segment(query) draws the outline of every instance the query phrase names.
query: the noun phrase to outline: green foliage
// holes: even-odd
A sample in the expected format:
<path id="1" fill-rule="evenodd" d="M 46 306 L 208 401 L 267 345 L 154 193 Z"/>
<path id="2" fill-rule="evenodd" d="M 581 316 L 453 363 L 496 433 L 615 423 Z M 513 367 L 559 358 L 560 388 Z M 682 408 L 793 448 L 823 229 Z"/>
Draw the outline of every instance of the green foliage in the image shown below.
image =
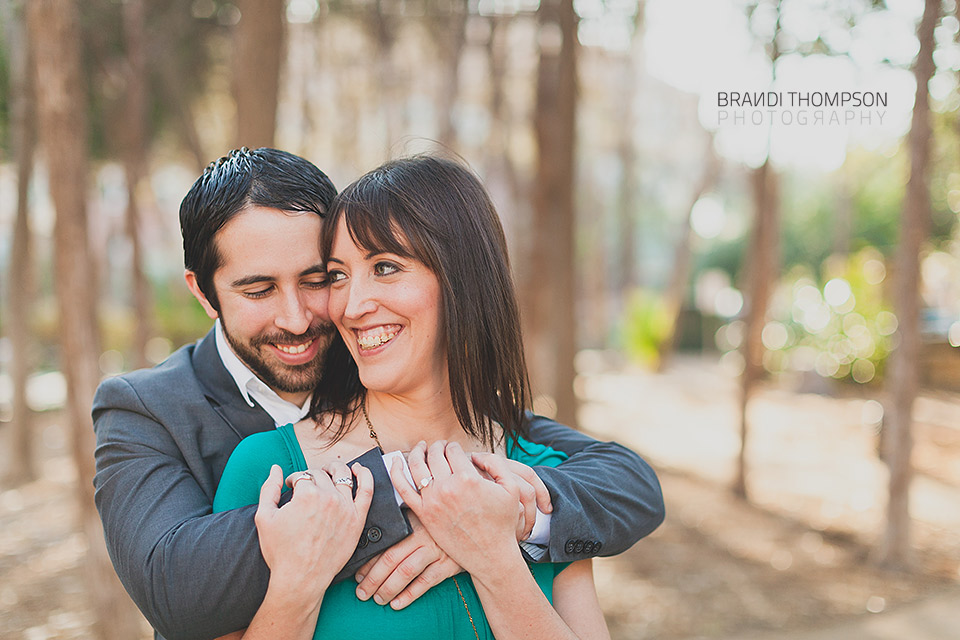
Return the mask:
<path id="1" fill-rule="evenodd" d="M 663 297 L 659 294 L 650 290 L 638 289 L 632 293 L 625 309 L 623 325 L 623 338 L 625 351 L 632 359 L 647 366 L 654 367 L 658 364 L 660 348 L 664 340 L 670 337 L 672 321 Z"/>
<path id="2" fill-rule="evenodd" d="M 887 273 L 882 254 L 874 248 L 867 248 L 848 257 L 830 259 L 823 266 L 823 276 L 819 281 L 801 269 L 794 270 L 781 284 L 780 303 L 772 309 L 775 318 L 765 329 L 765 346 L 774 353 L 768 360 L 772 369 L 813 370 L 822 376 L 864 384 L 881 380 L 886 359 L 893 348 L 896 318 L 884 302 L 882 287 Z"/>

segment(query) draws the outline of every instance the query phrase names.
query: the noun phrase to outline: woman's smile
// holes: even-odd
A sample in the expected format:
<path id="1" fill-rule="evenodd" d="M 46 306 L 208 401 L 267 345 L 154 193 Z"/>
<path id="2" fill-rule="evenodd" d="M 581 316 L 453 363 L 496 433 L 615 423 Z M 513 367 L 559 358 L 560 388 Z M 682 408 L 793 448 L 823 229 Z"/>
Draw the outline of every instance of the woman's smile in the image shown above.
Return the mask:
<path id="1" fill-rule="evenodd" d="M 402 326 L 397 324 L 391 324 L 389 325 L 382 325 L 366 329 L 354 329 L 361 354 L 367 352 L 374 350 L 392 341 L 402 330 Z"/>

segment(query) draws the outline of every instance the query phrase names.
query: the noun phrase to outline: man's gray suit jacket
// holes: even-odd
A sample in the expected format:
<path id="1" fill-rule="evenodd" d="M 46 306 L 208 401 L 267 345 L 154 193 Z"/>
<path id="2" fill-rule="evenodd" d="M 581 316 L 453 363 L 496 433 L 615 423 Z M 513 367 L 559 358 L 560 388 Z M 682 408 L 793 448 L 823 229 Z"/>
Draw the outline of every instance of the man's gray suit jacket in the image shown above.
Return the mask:
<path id="1" fill-rule="evenodd" d="M 212 638 L 247 626 L 265 595 L 269 572 L 261 556 L 253 518 L 255 505 L 213 515 L 212 500 L 227 459 L 242 437 L 274 428 L 273 420 L 259 406 L 249 407 L 223 365 L 211 330 L 199 343 L 181 348 L 156 367 L 106 379 L 97 390 L 93 406 L 96 447 L 95 495 L 110 556 L 123 585 L 160 636 L 170 640 Z M 598 442 L 556 422 L 531 415 L 529 440 L 550 445 L 572 456 L 558 468 L 535 468 L 551 492 L 553 507 L 549 560 L 566 561 L 619 553 L 656 528 L 664 518 L 663 498 L 655 473 L 634 453 L 616 444 Z"/>

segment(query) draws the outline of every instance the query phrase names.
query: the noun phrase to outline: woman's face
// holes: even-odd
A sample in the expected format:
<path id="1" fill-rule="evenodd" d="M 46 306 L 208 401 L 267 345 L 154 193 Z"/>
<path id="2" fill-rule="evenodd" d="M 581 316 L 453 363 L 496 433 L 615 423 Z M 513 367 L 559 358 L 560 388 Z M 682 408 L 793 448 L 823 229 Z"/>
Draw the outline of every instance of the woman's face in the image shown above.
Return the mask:
<path id="1" fill-rule="evenodd" d="M 326 264 L 330 282 L 329 313 L 358 366 L 361 381 L 367 389 L 394 394 L 435 393 L 447 385 L 447 366 L 441 317 L 440 286 L 437 277 L 420 261 L 390 253 L 372 253 L 355 245 L 347 229 L 345 219 L 340 217 L 329 259 Z"/>

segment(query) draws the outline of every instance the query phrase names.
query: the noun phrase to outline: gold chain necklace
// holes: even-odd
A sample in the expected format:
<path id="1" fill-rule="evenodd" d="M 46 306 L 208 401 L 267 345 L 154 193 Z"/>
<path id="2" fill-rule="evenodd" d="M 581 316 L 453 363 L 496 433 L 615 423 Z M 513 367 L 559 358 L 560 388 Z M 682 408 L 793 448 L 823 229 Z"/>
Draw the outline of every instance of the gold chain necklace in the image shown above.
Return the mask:
<path id="1" fill-rule="evenodd" d="M 371 437 L 376 443 L 382 453 L 384 450 L 380 442 L 377 434 L 369 418 L 366 406 L 366 394 L 364 397 L 361 406 L 363 416 Z M 476 640 L 479 640 L 479 635 L 470 611 L 455 575 L 452 578 L 459 596 L 466 612 Z"/>

